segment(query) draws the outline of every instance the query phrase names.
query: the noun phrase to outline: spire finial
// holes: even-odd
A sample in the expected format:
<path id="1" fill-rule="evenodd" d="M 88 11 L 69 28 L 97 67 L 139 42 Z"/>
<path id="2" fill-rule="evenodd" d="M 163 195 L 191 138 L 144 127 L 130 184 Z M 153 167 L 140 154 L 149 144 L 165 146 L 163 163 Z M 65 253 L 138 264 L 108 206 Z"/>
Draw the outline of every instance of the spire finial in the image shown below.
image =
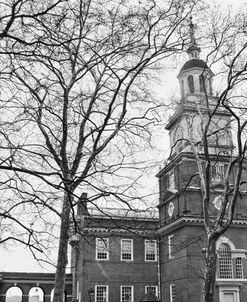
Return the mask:
<path id="1" fill-rule="evenodd" d="M 187 51 L 188 54 L 190 59 L 197 59 L 199 58 L 199 54 L 201 50 L 199 46 L 198 48 L 195 38 L 195 25 L 194 25 L 192 20 L 192 16 L 190 16 L 190 28 L 189 32 L 190 36 L 190 43 L 188 48 Z"/>
<path id="2" fill-rule="evenodd" d="M 196 44 L 195 37 L 195 25 L 194 25 L 192 20 L 192 16 L 190 14 L 190 26 L 189 24 L 190 28 L 190 43 L 192 44 Z"/>

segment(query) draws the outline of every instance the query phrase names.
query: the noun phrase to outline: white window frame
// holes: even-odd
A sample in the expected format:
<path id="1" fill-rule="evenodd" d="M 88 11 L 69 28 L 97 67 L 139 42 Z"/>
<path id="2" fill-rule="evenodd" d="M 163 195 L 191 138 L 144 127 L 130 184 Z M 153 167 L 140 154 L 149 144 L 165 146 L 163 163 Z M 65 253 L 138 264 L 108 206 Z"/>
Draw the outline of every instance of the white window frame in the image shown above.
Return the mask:
<path id="1" fill-rule="evenodd" d="M 175 290 L 176 292 L 176 288 L 175 284 L 170 284 L 169 289 L 170 287 L 170 302 L 175 302 L 176 300 L 176 294 Z M 174 292 L 174 296 L 173 294 Z"/>
<path id="2" fill-rule="evenodd" d="M 169 259 L 173 259 L 174 258 L 173 249 L 173 245 L 174 247 L 173 242 L 174 234 L 172 234 L 168 236 L 168 257 Z"/>
<path id="3" fill-rule="evenodd" d="M 132 285 L 121 285 L 120 288 L 120 302 L 128 302 L 124 300 L 123 299 L 123 288 L 130 288 L 131 290 L 131 300 L 127 301 L 130 302 L 134 302 L 134 286 Z"/>
<path id="4" fill-rule="evenodd" d="M 144 250 L 145 256 L 145 261 L 150 262 L 158 261 L 157 260 L 157 240 L 145 240 L 145 244 L 144 242 L 145 246 Z M 150 243 L 154 244 L 154 253 L 150 254 L 152 253 L 148 253 L 148 250 L 147 245 Z M 152 255 L 154 255 L 154 259 L 147 259 L 147 257 L 149 254 Z"/>
<path id="5" fill-rule="evenodd" d="M 223 287 L 225 286 L 219 286 L 219 302 L 224 301 L 224 295 L 227 294 L 231 294 L 233 297 L 234 302 L 238 302 L 240 301 L 239 294 L 240 289 L 239 286 L 235 286 L 229 287 L 230 286 Z"/>
<path id="6" fill-rule="evenodd" d="M 108 302 L 109 300 L 109 286 L 107 285 L 95 285 L 95 289 L 94 294 L 95 292 L 94 296 L 95 294 L 95 302 L 101 302 L 103 301 L 98 301 L 97 296 L 97 289 L 101 287 L 107 288 L 106 289 L 106 295 L 105 299 L 106 298 L 104 302 Z"/>
<path id="7" fill-rule="evenodd" d="M 97 237 L 95 241 L 95 253 L 96 251 L 95 258 L 97 260 L 105 261 L 109 260 L 109 238 L 101 238 Z M 105 253 L 106 257 L 107 258 L 101 258 L 99 257 L 99 253 Z M 100 242 L 102 242 L 103 241 L 105 245 L 105 248 L 102 249 Z"/>
<path id="8" fill-rule="evenodd" d="M 243 269 L 243 258 L 241 257 L 236 257 L 234 262 L 236 262 L 234 263 L 235 265 L 235 269 L 236 279 L 242 279 L 244 278 Z M 240 260 L 240 263 L 236 263 L 239 261 L 237 260 Z"/>
<path id="9" fill-rule="evenodd" d="M 121 239 L 121 261 L 133 261 L 133 239 L 126 238 L 122 238 L 124 239 Z M 129 241 L 131 244 L 131 248 L 129 252 L 131 256 L 131 258 L 129 259 L 124 259 L 123 256 L 124 252 L 123 254 L 124 251 L 123 246 L 123 242 L 125 241 Z"/>
<path id="10" fill-rule="evenodd" d="M 212 166 L 212 180 L 215 181 L 222 181 L 224 179 L 225 175 L 225 165 L 223 163 L 217 162 Z M 215 175 L 213 175 L 213 168 L 215 171 Z"/>
<path id="11" fill-rule="evenodd" d="M 77 280 L 76 287 L 76 299 L 79 301 L 77 302 L 81 302 L 81 291 L 79 290 L 80 288 L 79 280 Z"/>
<path id="12" fill-rule="evenodd" d="M 216 280 L 219 281 L 224 281 L 228 280 L 231 281 L 233 280 L 238 281 L 243 280 L 247 280 L 245 277 L 245 273 L 243 263 L 243 259 L 245 258 L 245 254 L 246 254 L 245 250 L 240 249 L 236 249 L 232 241 L 230 241 L 227 237 L 223 236 L 218 239 L 216 246 L 217 252 L 217 273 Z M 230 255 L 230 256 L 226 258 L 229 260 L 224 262 L 224 256 L 222 260 L 222 255 L 220 249 L 220 248 L 222 244 L 228 246 Z M 231 263 L 231 269 L 232 270 L 228 269 L 228 273 L 221 268 L 221 264 L 223 268 L 224 263 L 225 264 L 230 266 L 230 261 Z M 241 260 L 241 261 L 237 263 L 237 259 Z M 222 274 L 223 271 L 223 276 Z"/>
<path id="13" fill-rule="evenodd" d="M 145 288 L 145 293 L 146 295 L 149 291 L 148 290 L 149 288 L 153 289 L 150 291 L 152 292 L 158 297 L 159 297 L 158 290 L 158 285 L 153 285 L 149 286 L 151 285 L 146 285 Z"/>
<path id="14" fill-rule="evenodd" d="M 219 273 L 219 278 L 222 279 L 233 279 L 234 277 L 233 265 L 234 265 L 231 253 L 232 253 L 230 245 L 227 243 L 221 243 L 218 249 L 218 255 Z M 223 249 L 221 250 L 220 251 L 221 245 Z"/>

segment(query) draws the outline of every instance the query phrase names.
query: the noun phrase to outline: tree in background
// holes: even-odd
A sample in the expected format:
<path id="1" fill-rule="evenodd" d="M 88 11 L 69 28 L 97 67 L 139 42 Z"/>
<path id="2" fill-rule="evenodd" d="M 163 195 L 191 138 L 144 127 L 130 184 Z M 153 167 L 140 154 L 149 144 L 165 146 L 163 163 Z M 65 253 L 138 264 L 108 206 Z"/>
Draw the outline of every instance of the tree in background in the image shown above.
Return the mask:
<path id="1" fill-rule="evenodd" d="M 247 52 L 246 35 L 246 15 L 242 14 L 224 17 L 218 15 L 215 13 L 209 23 L 210 28 L 208 37 L 211 48 L 207 58 L 207 66 L 216 66 L 215 70 L 218 71 L 215 81 L 219 77 L 221 81 L 217 88 L 218 92 L 216 97 L 212 95 L 210 87 L 211 75 L 206 65 L 201 83 L 204 91 L 203 95 L 187 101 L 184 105 L 191 110 L 186 119 L 188 124 L 183 136 L 173 145 L 172 152 L 178 148 L 180 144 L 184 144 L 186 150 L 193 153 L 197 169 L 196 173 L 190 176 L 187 186 L 193 185 L 194 181 L 200 188 L 202 200 L 202 212 L 205 240 L 204 256 L 205 264 L 203 275 L 204 283 L 201 300 L 203 302 L 214 302 L 217 265 L 217 254 L 216 245 L 217 241 L 229 228 L 233 222 L 236 206 L 246 190 L 246 180 L 242 177 L 246 168 L 247 135 L 246 100 L 246 85 L 247 65 L 246 56 Z M 212 212 L 212 201 L 218 209 L 217 215 Z"/>
<path id="2" fill-rule="evenodd" d="M 160 63 L 165 64 L 167 58 L 182 50 L 187 37 L 187 29 L 184 25 L 196 1 L 136 1 L 129 3 L 123 0 L 113 1 L 68 0 L 57 3 L 51 12 L 36 17 L 35 23 L 23 23 L 18 30 L 24 37 L 17 40 L 7 36 L 0 47 L 3 54 L 1 58 L 1 127 L 0 125 L 2 160 L 0 166 L 3 174 L 2 185 L 5 196 L 16 194 L 22 205 L 27 204 L 28 212 L 40 217 L 43 221 L 44 233 L 50 233 L 48 218 L 52 219 L 52 223 L 59 218 L 60 222 L 60 231 L 54 295 L 54 302 L 61 301 L 63 295 L 71 215 L 74 219 L 74 205 L 82 201 L 81 194 L 88 191 L 92 201 L 100 197 L 109 198 L 131 208 L 135 207 L 137 181 L 150 164 L 142 151 L 152 148 L 150 127 L 158 121 L 160 105 L 151 93 L 152 78 Z M 27 38 L 36 43 L 20 43 Z"/>
<path id="3" fill-rule="evenodd" d="M 10 43 L 15 45 L 19 43 L 23 45 L 31 45 L 39 43 L 40 39 L 34 41 L 32 34 L 30 37 L 28 34 L 32 29 L 34 30 L 40 21 L 43 17 L 48 15 L 52 16 L 56 7 L 67 0 L 47 1 L 44 3 L 40 3 L 39 1 L 23 0 L 7 0 L 0 3 L 1 14 L 0 19 L 0 37 L 2 44 L 1 54 L 6 54 L 6 52 L 10 51 L 8 48 L 9 44 L 5 44 L 6 48 L 4 50 L 3 47 L 4 43 Z"/>
<path id="4" fill-rule="evenodd" d="M 61 4 L 65 0 L 49 1 L 43 2 L 32 0 L 7 0 L 1 1 L 0 6 L 1 15 L 0 16 L 0 58 L 3 69 L 1 69 L 1 78 L 4 77 L 4 68 L 3 66 L 6 62 L 6 56 L 10 54 L 14 56 L 21 52 L 27 45 L 32 46 L 40 44 L 40 38 L 28 34 L 37 27 L 41 19 L 48 16 L 52 16 L 56 7 Z M 17 176 L 9 175 L 2 175 L 1 180 L 1 186 L 0 190 L 2 203 L 0 216 L 1 230 L 0 243 L 6 245 L 9 241 L 21 243 L 30 248 L 30 250 L 35 256 L 35 252 L 42 252 L 46 246 L 44 241 L 40 240 L 38 233 L 45 234 L 47 242 L 49 240 L 46 232 L 43 232 L 43 225 L 35 233 L 32 227 L 38 215 L 30 215 L 33 210 L 29 208 L 30 212 L 26 211 L 27 204 L 32 204 L 31 199 L 25 201 L 21 198 L 24 188 L 19 188 L 18 192 L 14 191 L 6 193 L 6 186 L 10 188 L 16 187 L 14 178 Z M 1 147 L 1 165 L 10 159 L 6 155 L 4 146 Z M 5 94 L 3 85 L 2 87 L 1 97 Z M 9 142 L 10 152 L 13 156 L 11 143 Z M 33 204 L 33 209 L 38 206 Z"/>
<path id="5" fill-rule="evenodd" d="M 246 115 L 246 107 L 238 107 L 239 98 L 244 99 L 242 97 L 231 95 L 233 90 L 237 89 L 240 84 L 246 85 L 246 83 L 240 83 L 246 78 L 246 62 L 241 66 L 236 66 L 240 58 L 239 53 L 233 59 L 229 69 L 227 86 L 218 98 L 216 104 L 212 104 L 208 100 L 207 105 L 206 114 L 202 114 L 204 119 L 202 129 L 202 149 L 205 157 L 202 159 L 200 153 L 193 143 L 194 154 L 196 158 L 201 186 L 203 209 L 203 215 L 206 237 L 205 260 L 206 262 L 204 280 L 205 283 L 202 295 L 202 301 L 209 302 L 214 301 L 214 292 L 216 276 L 217 258 L 216 244 L 218 239 L 228 230 L 232 223 L 237 203 L 241 196 L 244 189 L 242 176 L 246 163 L 246 152 L 247 148 L 246 131 L 247 122 Z M 217 217 L 212 219 L 210 212 L 210 202 L 213 196 L 212 191 L 213 184 L 216 174 L 221 174 L 218 170 L 222 161 L 224 164 L 221 168 L 223 171 L 220 188 L 221 194 L 215 198 L 214 203 L 219 202 Z M 231 119 L 231 123 L 222 128 L 218 119 L 220 111 L 223 115 L 228 114 Z M 231 136 L 231 127 L 232 127 L 236 144 L 234 149 L 233 144 L 229 139 Z M 218 144 L 213 156 L 211 149 L 212 140 Z M 227 137 L 228 150 L 222 146 L 222 140 L 226 140 Z M 246 44 L 240 51 L 246 55 Z"/>

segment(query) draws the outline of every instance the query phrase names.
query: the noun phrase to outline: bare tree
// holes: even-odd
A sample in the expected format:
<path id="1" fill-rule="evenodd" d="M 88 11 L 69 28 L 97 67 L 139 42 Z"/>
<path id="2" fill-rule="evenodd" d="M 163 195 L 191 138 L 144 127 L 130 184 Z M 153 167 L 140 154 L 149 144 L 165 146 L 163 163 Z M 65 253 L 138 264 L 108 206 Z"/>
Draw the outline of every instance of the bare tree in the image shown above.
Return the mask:
<path id="1" fill-rule="evenodd" d="M 220 236 L 226 232 L 231 225 L 233 219 L 237 201 L 241 196 L 242 173 L 246 159 L 247 142 L 245 133 L 246 129 L 247 121 L 235 108 L 234 102 L 229 101 L 228 96 L 232 86 L 236 80 L 246 76 L 246 62 L 242 70 L 234 70 L 234 63 L 230 68 L 228 80 L 228 86 L 225 91 L 221 94 L 215 106 L 209 106 L 209 110 L 207 110 L 207 119 L 204 125 L 202 138 L 205 157 L 202 164 L 198 152 L 195 152 L 201 185 L 203 202 L 203 211 L 204 225 L 207 239 L 205 259 L 206 260 L 205 275 L 205 284 L 203 292 L 202 301 L 209 302 L 214 301 L 214 292 L 216 273 L 217 262 L 216 243 Z M 214 132 L 210 128 L 214 123 L 213 119 L 223 107 L 224 112 L 228 112 L 235 124 L 236 150 L 228 150 L 228 154 L 224 154 L 221 146 L 216 153 L 217 158 L 213 158 L 209 151 L 210 147 L 209 138 L 215 136 L 217 141 L 226 137 L 226 129 L 214 129 Z M 226 159 L 227 163 L 222 181 L 222 193 L 219 200 L 220 208 L 217 216 L 214 220 L 210 216 L 209 204 L 212 197 L 211 191 L 213 175 L 220 161 L 225 161 Z M 246 46 L 243 47 L 245 51 Z"/>
<path id="2" fill-rule="evenodd" d="M 202 215 L 205 234 L 205 241 L 204 256 L 205 260 L 204 275 L 204 283 L 201 300 L 203 302 L 213 302 L 215 293 L 217 262 L 217 254 L 216 245 L 217 241 L 230 227 L 234 218 L 236 206 L 242 195 L 243 187 L 246 180 L 241 178 L 246 167 L 246 156 L 247 144 L 246 129 L 247 125 L 246 110 L 246 98 L 243 93 L 246 89 L 247 62 L 246 57 L 247 48 L 245 31 L 246 27 L 245 17 L 242 13 L 233 20 L 228 16 L 223 19 L 223 26 L 216 17 L 211 29 L 210 38 L 213 45 L 207 59 L 207 64 L 215 62 L 219 69 L 218 76 L 223 76 L 224 84 L 218 87 L 218 97 L 213 96 L 210 87 L 211 75 L 209 69 L 206 65 L 203 74 L 203 88 L 204 92 L 202 96 L 183 105 L 194 114 L 188 114 L 186 119 L 187 125 L 184 136 L 178 139 L 172 149 L 172 153 L 182 145 L 189 152 L 193 153 L 197 172 L 190 177 L 186 186 L 190 186 L 194 181 L 200 186 L 202 202 Z M 218 210 L 217 216 L 213 213 L 210 205 L 213 201 Z M 218 63 L 223 62 L 223 67 Z"/>
<path id="3" fill-rule="evenodd" d="M 29 185 L 25 187 L 24 201 L 28 195 L 34 196 L 33 202 L 38 201 L 40 206 L 49 207 L 60 219 L 60 231 L 54 297 L 54 302 L 61 301 L 63 296 L 69 234 L 70 218 L 74 217 L 73 206 L 82 200 L 80 197 L 83 192 L 91 192 L 92 200 L 100 196 L 114 198 L 131 208 L 135 192 L 133 177 L 138 178 L 142 172 L 138 169 L 149 164 L 140 153 L 140 146 L 145 149 L 151 146 L 150 126 L 158 120 L 158 104 L 151 93 L 149 84 L 161 61 L 182 50 L 187 37 L 184 25 L 195 2 L 179 1 L 146 1 L 127 4 L 125 0 L 111 1 L 74 0 L 62 2 L 55 7 L 52 14 L 44 14 L 42 18 L 38 18 L 35 30 L 29 29 L 30 41 L 39 41 L 39 43 L 16 43 L 7 38 L 9 53 L 3 59 L 1 82 L 4 88 L 1 99 L 1 148 L 3 152 L 0 169 L 15 179 L 17 192 L 24 181 Z M 120 183 L 121 177 L 125 180 Z"/>
<path id="4" fill-rule="evenodd" d="M 0 38 L 2 42 L 1 48 L 6 43 L 20 43 L 26 45 L 36 44 L 40 42 L 40 40 L 33 40 L 32 35 L 28 35 L 31 31 L 35 29 L 37 25 L 43 17 L 48 15 L 52 16 L 54 8 L 61 4 L 65 0 L 50 1 L 46 1 L 46 3 L 40 3 L 39 1 L 23 0 L 8 0 L 4 1 L 1 1 L 0 6 L 1 13 L 0 20 Z M 6 54 L 7 48 L 3 49 L 3 54 Z"/>
<path id="5" fill-rule="evenodd" d="M 0 190 L 2 203 L 1 204 L 0 222 L 1 226 L 1 236 L 0 243 L 6 246 L 9 241 L 20 243 L 28 247 L 35 257 L 36 252 L 43 252 L 47 246 L 45 242 L 50 241 L 47 235 L 51 236 L 51 231 L 47 232 L 47 228 L 42 225 L 36 227 L 37 216 L 41 217 L 45 212 L 44 208 L 42 211 L 38 208 L 39 202 L 33 202 L 35 199 L 34 195 L 25 196 L 25 200 L 23 197 L 25 194 L 25 180 L 22 178 L 22 184 L 17 193 L 16 188 L 17 183 L 15 179 L 18 175 L 2 174 L 1 179 L 1 186 Z M 37 1 L 25 0 L 8 0 L 0 2 L 0 9 L 1 13 L 0 20 L 0 62 L 5 62 L 7 54 L 17 55 L 27 45 L 38 45 L 42 43 L 41 38 L 30 34 L 36 27 L 44 17 L 52 17 L 55 8 L 64 2 L 63 0 L 41 2 Z M 1 165 L 10 160 L 15 152 L 9 144 L 11 157 L 6 157 L 5 148 L 2 148 L 1 159 Z M 44 242 L 41 238 L 41 233 L 47 238 Z M 1 70 L 1 77 L 4 71 L 3 63 Z M 5 92 L 2 90 L 1 95 Z M 10 187 L 12 192 L 9 192 Z"/>
<path id="6" fill-rule="evenodd" d="M 245 96 L 241 93 L 246 85 L 246 78 L 247 66 L 246 57 L 247 45 L 245 42 L 245 30 L 246 24 L 244 15 L 242 14 L 237 16 L 232 24 L 227 17 L 224 22 L 228 22 L 224 32 L 220 38 L 214 33 L 215 49 L 211 53 L 215 60 L 221 58 L 224 62 L 224 70 L 226 78 L 225 84 L 215 101 L 210 100 L 206 93 L 206 107 L 203 114 L 199 110 L 203 120 L 201 132 L 201 141 L 203 156 L 203 161 L 197 148 L 192 143 L 197 163 L 201 186 L 203 210 L 204 225 L 206 237 L 204 285 L 202 296 L 202 302 L 210 302 L 214 301 L 214 292 L 216 277 L 217 259 L 216 242 L 230 227 L 233 220 L 237 202 L 239 202 L 242 194 L 243 186 L 245 181 L 242 177 L 244 169 L 246 165 L 246 150 L 247 146 L 246 131 L 247 122 L 246 115 L 246 106 L 239 106 L 240 103 L 246 103 Z M 220 186 L 221 194 L 216 197 L 212 191 L 213 184 L 220 162 L 223 163 L 223 172 Z M 214 197 L 214 202 L 218 202 L 218 212 L 217 217 L 212 217 L 210 211 L 210 202 Z M 212 144 L 216 147 L 212 150 Z"/>

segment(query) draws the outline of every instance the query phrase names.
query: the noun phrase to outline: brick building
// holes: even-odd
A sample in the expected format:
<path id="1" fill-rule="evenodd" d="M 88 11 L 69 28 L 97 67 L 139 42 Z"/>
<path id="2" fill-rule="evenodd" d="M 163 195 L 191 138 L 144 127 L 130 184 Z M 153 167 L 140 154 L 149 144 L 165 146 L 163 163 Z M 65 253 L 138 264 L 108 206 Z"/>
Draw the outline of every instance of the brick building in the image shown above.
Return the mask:
<path id="1" fill-rule="evenodd" d="M 188 143 L 188 139 L 193 139 L 199 151 L 199 157 L 203 162 L 204 156 L 201 146 L 201 125 L 204 115 L 217 104 L 217 99 L 212 90 L 212 72 L 205 62 L 199 58 L 200 49 L 196 44 L 192 36 L 191 44 L 188 50 L 189 59 L 180 70 L 178 77 L 181 93 L 181 98 L 174 113 L 168 121 L 166 128 L 169 132 L 170 140 L 171 154 L 164 168 L 157 175 L 160 187 L 159 206 L 159 219 L 147 211 L 145 216 L 130 211 L 113 209 L 108 211 L 94 211 L 90 213 L 81 210 L 83 237 L 72 239 L 72 257 L 74 269 L 74 294 L 80 302 L 87 301 L 90 291 L 94 302 L 138 302 L 147 290 L 152 290 L 158 297 L 159 293 L 162 302 L 199 302 L 202 290 L 205 246 L 205 231 L 203 227 L 202 208 L 202 196 L 199 177 L 197 175 L 198 170 L 192 145 Z M 238 201 L 232 226 L 217 242 L 217 251 L 218 259 L 215 298 L 215 302 L 244 302 L 247 295 L 247 242 L 246 238 L 247 222 L 247 194 L 242 194 Z M 212 133 L 217 130 L 209 139 L 209 156 L 213 163 L 211 174 L 210 213 L 212 220 L 218 214 L 221 204 L 222 184 L 227 165 L 234 151 L 231 131 L 229 127 L 231 116 L 224 108 L 219 107 L 212 118 Z M 247 192 L 247 185 L 241 185 L 241 193 Z M 234 183 L 235 173 L 232 173 L 230 182 Z M 209 108 L 205 106 L 205 97 L 207 97 Z M 242 176 L 246 179 L 247 173 L 244 169 Z M 159 245 L 159 256 L 156 249 Z"/>
<path id="2" fill-rule="evenodd" d="M 139 301 L 149 290 L 159 296 L 158 277 L 159 273 L 156 231 L 158 227 L 158 211 L 135 212 L 122 209 L 105 209 L 99 210 L 90 208 L 85 211 L 79 209 L 78 218 L 81 224 L 81 229 L 84 236 L 76 235 L 71 238 L 72 252 L 72 262 L 74 281 L 74 296 L 79 302 L 86 301 L 104 302 L 113 301 L 130 302 Z"/>
<path id="3" fill-rule="evenodd" d="M 86 209 L 86 196 L 79 207 L 77 214 L 79 233 L 74 232 L 70 241 L 71 247 L 72 287 L 72 297 L 79 302 L 139 302 L 143 295 L 149 291 L 160 297 L 162 302 L 196 302 L 200 301 L 203 279 L 205 243 L 205 232 L 203 227 L 202 210 L 202 197 L 199 178 L 197 174 L 197 166 L 192 146 L 187 142 L 192 135 L 199 149 L 201 136 L 200 127 L 201 119 L 206 111 L 205 102 L 205 94 L 208 99 L 208 104 L 213 108 L 217 101 L 212 90 L 212 72 L 205 62 L 199 58 L 200 50 L 193 39 L 188 51 L 190 58 L 182 67 L 178 76 L 181 92 L 181 98 L 166 127 L 170 136 L 171 154 L 166 165 L 158 174 L 160 190 L 159 203 L 159 214 L 155 211 L 136 212 L 122 209 Z M 247 242 L 246 238 L 247 222 L 247 186 L 243 185 L 231 228 L 217 241 L 218 260 L 215 297 L 215 302 L 245 302 L 247 294 Z M 231 117 L 226 110 L 219 108 L 213 118 L 213 129 L 223 129 L 216 135 L 212 135 L 209 141 L 209 153 L 213 166 L 211 176 L 211 190 L 210 213 L 212 219 L 217 215 L 221 205 L 222 183 L 225 171 L 234 150 L 231 133 L 228 127 Z M 247 171 L 243 170 L 243 179 L 247 179 Z M 234 182 L 235 176 L 233 172 L 230 182 Z M 204 155 L 202 151 L 199 156 L 203 160 Z M 46 301 L 51 301 L 49 295 Z M 67 300 L 71 301 L 71 294 Z"/>
<path id="4" fill-rule="evenodd" d="M 178 76 L 181 92 L 181 99 L 178 104 L 166 127 L 170 136 L 171 154 L 167 164 L 158 174 L 160 189 L 160 201 L 159 205 L 160 219 L 160 227 L 158 231 L 160 238 L 160 273 L 161 301 L 166 302 L 196 302 L 200 301 L 203 279 L 205 243 L 205 232 L 203 227 L 202 210 L 202 197 L 199 177 L 197 175 L 198 170 L 192 145 L 187 142 L 193 140 L 194 144 L 199 152 L 199 157 L 202 162 L 205 155 L 200 147 L 201 141 L 201 124 L 207 111 L 216 107 L 217 99 L 213 94 L 212 87 L 212 72 L 205 62 L 199 58 L 200 49 L 192 38 L 188 53 L 190 58 L 183 66 Z M 232 225 L 228 231 L 218 240 L 217 245 L 218 262 L 216 283 L 215 302 L 246 302 L 247 290 L 247 263 L 246 259 L 247 251 L 247 206 L 246 185 L 242 185 L 240 194 Z M 209 145 L 209 154 L 212 165 L 211 177 L 210 212 L 211 219 L 215 218 L 221 206 L 221 195 L 223 191 L 223 181 L 226 167 L 230 160 L 234 151 L 229 123 L 231 118 L 228 112 L 223 108 L 219 107 L 212 118 L 212 136 L 208 139 Z M 234 183 L 235 173 L 232 173 L 230 183 Z M 246 169 L 242 175 L 244 180 L 247 176 Z M 206 96 L 209 106 L 206 107 Z"/>

